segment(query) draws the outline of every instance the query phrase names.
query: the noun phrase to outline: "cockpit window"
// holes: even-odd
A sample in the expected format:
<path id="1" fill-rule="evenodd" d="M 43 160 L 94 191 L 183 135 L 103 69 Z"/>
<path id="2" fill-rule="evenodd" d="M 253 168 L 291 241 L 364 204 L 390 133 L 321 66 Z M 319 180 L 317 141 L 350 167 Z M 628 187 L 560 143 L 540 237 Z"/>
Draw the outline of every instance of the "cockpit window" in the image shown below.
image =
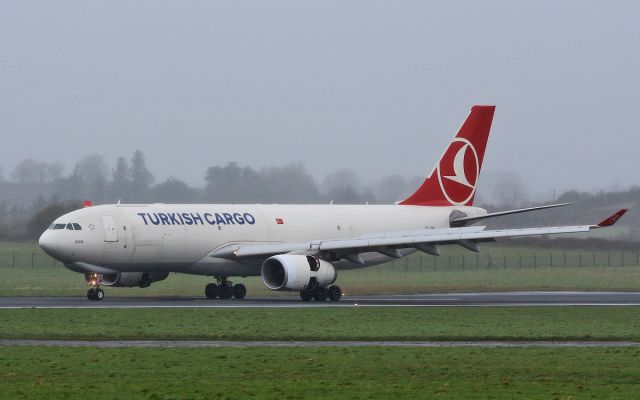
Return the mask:
<path id="1" fill-rule="evenodd" d="M 66 225 L 66 229 L 69 230 L 74 230 L 73 225 L 70 223 L 69 223 Z"/>
<path id="2" fill-rule="evenodd" d="M 73 226 L 75 230 L 82 230 L 81 226 L 79 226 L 81 225 L 77 223 L 73 223 Z"/>
<path id="3" fill-rule="evenodd" d="M 54 230 L 58 230 L 63 229 L 65 228 L 66 224 L 55 224 L 53 227 Z"/>

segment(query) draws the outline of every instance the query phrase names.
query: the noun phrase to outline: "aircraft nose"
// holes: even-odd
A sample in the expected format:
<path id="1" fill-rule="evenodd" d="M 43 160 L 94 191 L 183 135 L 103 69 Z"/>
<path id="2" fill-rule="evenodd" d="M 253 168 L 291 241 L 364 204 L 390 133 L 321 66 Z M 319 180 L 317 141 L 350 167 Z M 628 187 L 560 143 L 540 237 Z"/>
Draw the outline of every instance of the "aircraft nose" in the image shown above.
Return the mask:
<path id="1" fill-rule="evenodd" d="M 43 251 L 49 255 L 55 258 L 56 257 L 57 245 L 56 235 L 54 235 L 51 231 L 47 230 L 40 237 L 38 242 Z"/>

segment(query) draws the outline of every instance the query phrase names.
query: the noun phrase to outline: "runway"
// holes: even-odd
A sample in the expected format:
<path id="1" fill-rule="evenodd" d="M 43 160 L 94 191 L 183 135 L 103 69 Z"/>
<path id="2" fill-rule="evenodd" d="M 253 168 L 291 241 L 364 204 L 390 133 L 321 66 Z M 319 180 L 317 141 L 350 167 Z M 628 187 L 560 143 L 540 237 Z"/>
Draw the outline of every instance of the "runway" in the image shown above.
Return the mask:
<path id="1" fill-rule="evenodd" d="M 494 292 L 492 293 L 462 293 L 440 294 L 346 296 L 339 302 L 302 302 L 296 294 L 285 297 L 251 297 L 241 300 L 209 300 L 202 298 L 160 297 L 107 297 L 102 301 L 88 301 L 85 296 L 71 297 L 0 297 L 0 309 L 41 308 L 201 308 L 224 308 L 229 307 L 274 308 L 325 307 L 473 307 L 498 306 L 640 306 L 640 292 Z"/>

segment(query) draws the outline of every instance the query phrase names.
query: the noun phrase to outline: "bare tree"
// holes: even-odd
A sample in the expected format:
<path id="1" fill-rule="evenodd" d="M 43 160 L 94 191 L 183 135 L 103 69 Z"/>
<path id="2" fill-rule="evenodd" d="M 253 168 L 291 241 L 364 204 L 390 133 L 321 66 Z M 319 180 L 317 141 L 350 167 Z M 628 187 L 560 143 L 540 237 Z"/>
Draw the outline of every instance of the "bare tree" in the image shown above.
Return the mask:
<path id="1" fill-rule="evenodd" d="M 104 159 L 101 155 L 94 154 L 82 158 L 77 164 L 78 169 L 81 176 L 84 181 L 90 185 L 97 180 L 105 179 L 107 174 L 107 168 L 106 163 Z"/>
<path id="2" fill-rule="evenodd" d="M 54 162 L 48 165 L 47 170 L 48 178 L 52 181 L 54 181 L 61 178 L 62 177 L 62 173 L 64 169 L 64 165 L 63 163 L 58 161 L 59 162 Z"/>
<path id="3" fill-rule="evenodd" d="M 271 167 L 262 169 L 258 175 L 258 181 L 256 186 L 255 201 L 269 203 L 307 203 L 318 202 L 320 198 L 317 186 L 314 179 L 306 171 L 303 163 L 294 163 L 281 167 Z"/>
<path id="4" fill-rule="evenodd" d="M 140 202 L 148 200 L 151 186 L 155 179 L 152 173 L 147 169 L 143 153 L 139 150 L 136 150 L 131 160 L 130 174 L 131 180 L 131 200 L 138 202 Z"/>
<path id="5" fill-rule="evenodd" d="M 255 193 L 255 188 L 257 181 L 257 175 L 256 171 L 249 167 L 241 167 L 235 162 L 229 162 L 225 167 L 216 166 L 208 168 L 205 178 L 206 185 L 205 190 L 205 194 L 207 201 L 222 202 L 248 202 L 252 201 L 252 192 Z"/>
<path id="6" fill-rule="evenodd" d="M 356 174 L 351 170 L 343 169 L 336 172 L 325 177 L 322 187 L 323 188 L 323 192 L 329 199 L 338 203 L 349 203 L 356 204 L 365 201 L 361 193 L 361 184 Z"/>
<path id="7" fill-rule="evenodd" d="M 375 186 L 375 190 L 374 192 L 377 199 L 384 202 L 392 203 L 403 199 L 409 196 L 407 185 L 407 180 L 403 177 L 399 175 L 390 175 L 380 180 Z"/>
<path id="8" fill-rule="evenodd" d="M 496 183 L 493 190 L 494 190 L 495 195 L 498 205 L 505 207 L 519 207 L 526 201 L 527 197 L 522 179 L 516 175 L 508 176 Z"/>
<path id="9" fill-rule="evenodd" d="M 116 163 L 116 167 L 112 171 L 112 178 L 110 186 L 110 195 L 113 200 L 125 198 L 129 192 L 131 183 L 129 166 L 125 158 L 119 157 Z"/>
<path id="10" fill-rule="evenodd" d="M 196 198 L 196 191 L 184 182 L 180 180 L 171 177 L 163 182 L 156 185 L 152 188 L 152 196 L 154 202 L 179 203 L 192 203 Z"/>
<path id="11" fill-rule="evenodd" d="M 49 178 L 48 167 L 47 163 L 39 162 L 29 157 L 18 164 L 11 173 L 12 179 L 16 182 L 25 184 L 42 183 L 46 182 Z"/>

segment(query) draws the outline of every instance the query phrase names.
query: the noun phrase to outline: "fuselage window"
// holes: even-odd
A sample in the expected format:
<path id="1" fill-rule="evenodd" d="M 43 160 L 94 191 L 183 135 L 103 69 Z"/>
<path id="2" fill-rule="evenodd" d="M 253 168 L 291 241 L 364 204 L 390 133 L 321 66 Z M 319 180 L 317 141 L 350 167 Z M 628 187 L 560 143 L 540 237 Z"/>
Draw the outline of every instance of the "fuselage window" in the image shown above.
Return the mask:
<path id="1" fill-rule="evenodd" d="M 69 223 L 66 225 L 66 229 L 69 230 L 74 230 L 73 225 L 70 223 Z"/>
<path id="2" fill-rule="evenodd" d="M 54 230 L 58 230 L 63 229 L 65 228 L 66 224 L 55 224 L 53 228 Z"/>
<path id="3" fill-rule="evenodd" d="M 79 226 L 81 225 L 77 223 L 73 223 L 73 226 L 75 230 L 82 230 L 81 226 Z"/>

